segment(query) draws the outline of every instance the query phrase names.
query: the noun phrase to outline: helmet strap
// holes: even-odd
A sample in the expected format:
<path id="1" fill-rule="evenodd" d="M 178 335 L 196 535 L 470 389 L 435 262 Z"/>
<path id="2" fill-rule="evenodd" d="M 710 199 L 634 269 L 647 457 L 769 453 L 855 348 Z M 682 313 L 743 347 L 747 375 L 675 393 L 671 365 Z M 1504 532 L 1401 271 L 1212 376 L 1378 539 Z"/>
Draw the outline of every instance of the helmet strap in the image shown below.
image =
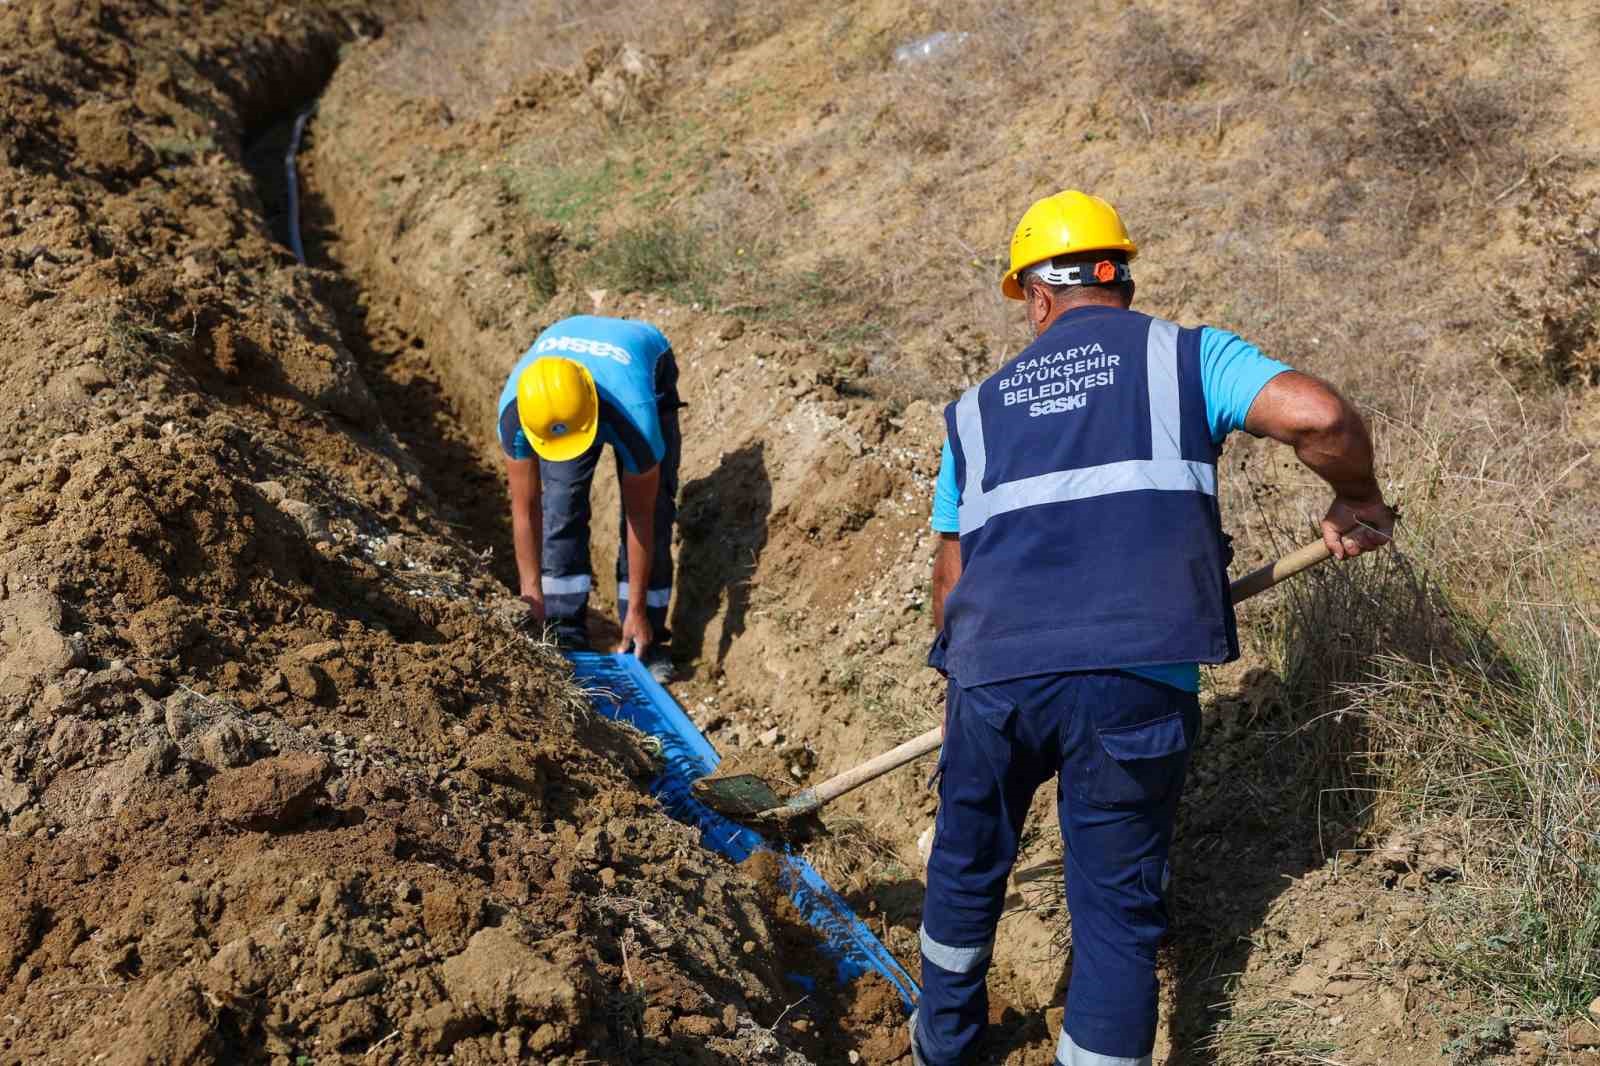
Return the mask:
<path id="1" fill-rule="evenodd" d="M 1030 267 L 1020 273 L 1024 283 L 1031 278 L 1052 286 L 1087 286 L 1115 284 L 1132 280 L 1131 269 L 1127 263 L 1106 258 L 1090 262 L 1079 261 L 1058 263 L 1054 260 L 1048 260 Z"/>

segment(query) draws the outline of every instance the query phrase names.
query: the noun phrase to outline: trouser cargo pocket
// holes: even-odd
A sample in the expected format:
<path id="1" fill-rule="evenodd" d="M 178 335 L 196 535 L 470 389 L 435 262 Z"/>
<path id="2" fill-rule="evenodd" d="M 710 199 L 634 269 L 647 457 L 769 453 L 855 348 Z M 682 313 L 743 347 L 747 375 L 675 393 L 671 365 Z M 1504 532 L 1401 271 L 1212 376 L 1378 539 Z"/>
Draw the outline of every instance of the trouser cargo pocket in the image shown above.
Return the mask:
<path id="1" fill-rule="evenodd" d="M 1190 745 L 1190 730 L 1182 712 L 1176 712 L 1142 723 L 1108 728 L 1097 726 L 1095 730 L 1099 750 L 1091 753 L 1090 770 L 1082 784 L 1081 798 L 1092 805 L 1113 808 L 1141 808 L 1164 803 L 1173 790 L 1181 787 Z"/>

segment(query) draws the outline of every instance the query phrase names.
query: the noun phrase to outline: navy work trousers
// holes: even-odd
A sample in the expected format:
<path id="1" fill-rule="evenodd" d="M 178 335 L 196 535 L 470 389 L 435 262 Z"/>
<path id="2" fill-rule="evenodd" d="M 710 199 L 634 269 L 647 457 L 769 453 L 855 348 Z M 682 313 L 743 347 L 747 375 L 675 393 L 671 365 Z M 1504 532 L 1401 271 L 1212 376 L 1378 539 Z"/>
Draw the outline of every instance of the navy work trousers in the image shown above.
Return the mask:
<path id="1" fill-rule="evenodd" d="M 592 583 L 590 550 L 591 490 L 603 445 L 598 438 L 592 447 L 576 459 L 556 464 L 540 459 L 543 522 L 542 579 L 547 621 L 555 630 L 557 639 L 567 646 L 587 647 L 587 606 Z M 667 619 L 673 581 L 672 547 L 681 452 L 678 373 L 672 351 L 662 355 L 656 370 L 656 398 L 665 448 L 654 515 L 652 564 L 647 593 L 647 614 L 658 645 L 670 641 Z M 629 604 L 626 515 L 619 520 L 619 543 L 616 568 L 619 613 L 625 615 Z M 617 467 L 619 482 L 623 472 L 619 457 Z"/>
<path id="2" fill-rule="evenodd" d="M 923 997 L 911 1024 L 918 1066 L 953 1066 L 968 1060 L 987 1022 L 986 973 L 1024 820 L 1037 787 L 1054 776 L 1062 835 L 1066 894 L 1072 924 L 1073 968 L 1056 1060 L 1066 1066 L 1143 1066 L 1151 1061 L 1157 1018 L 1156 948 L 1168 925 L 1166 892 L 1171 835 L 1189 754 L 1200 726 L 1196 695 L 1117 671 L 1036 676 L 964 690 L 949 684 L 938 815 L 929 865 L 922 932 Z"/>

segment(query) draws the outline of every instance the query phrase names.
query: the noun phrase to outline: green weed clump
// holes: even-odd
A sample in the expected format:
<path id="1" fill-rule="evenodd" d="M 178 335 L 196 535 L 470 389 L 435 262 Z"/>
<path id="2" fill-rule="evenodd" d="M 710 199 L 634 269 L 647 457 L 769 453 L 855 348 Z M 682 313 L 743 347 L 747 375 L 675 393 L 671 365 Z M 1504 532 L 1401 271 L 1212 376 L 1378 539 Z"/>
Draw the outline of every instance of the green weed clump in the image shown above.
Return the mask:
<path id="1" fill-rule="evenodd" d="M 666 291 L 696 299 L 704 299 L 716 265 L 702 253 L 702 241 L 693 230 L 671 219 L 661 218 L 640 225 L 625 227 L 599 242 L 588 264 L 588 269 L 598 284 L 625 291 Z"/>
<path id="2" fill-rule="evenodd" d="M 541 165 L 521 161 L 502 164 L 496 172 L 507 196 L 529 214 L 541 220 L 567 224 L 589 224 L 615 193 L 622 175 L 616 165 L 608 158 L 597 167 L 584 165 L 571 166 Z"/>
<path id="3" fill-rule="evenodd" d="M 152 140 L 149 145 L 166 161 L 173 162 L 190 160 L 218 150 L 218 146 L 214 138 L 207 134 L 197 134 L 193 135 L 180 132 L 175 133 Z"/>

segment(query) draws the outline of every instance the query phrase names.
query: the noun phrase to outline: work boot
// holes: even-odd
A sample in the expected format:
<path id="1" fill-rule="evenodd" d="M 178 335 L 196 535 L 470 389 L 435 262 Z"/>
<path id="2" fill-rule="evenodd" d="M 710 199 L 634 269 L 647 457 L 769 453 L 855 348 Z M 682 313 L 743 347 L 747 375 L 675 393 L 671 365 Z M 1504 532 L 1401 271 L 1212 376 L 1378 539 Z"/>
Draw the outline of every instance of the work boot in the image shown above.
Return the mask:
<path id="1" fill-rule="evenodd" d="M 669 649 L 653 645 L 647 649 L 644 659 L 644 665 L 654 680 L 663 685 L 668 684 L 675 679 L 675 668 Z"/>

